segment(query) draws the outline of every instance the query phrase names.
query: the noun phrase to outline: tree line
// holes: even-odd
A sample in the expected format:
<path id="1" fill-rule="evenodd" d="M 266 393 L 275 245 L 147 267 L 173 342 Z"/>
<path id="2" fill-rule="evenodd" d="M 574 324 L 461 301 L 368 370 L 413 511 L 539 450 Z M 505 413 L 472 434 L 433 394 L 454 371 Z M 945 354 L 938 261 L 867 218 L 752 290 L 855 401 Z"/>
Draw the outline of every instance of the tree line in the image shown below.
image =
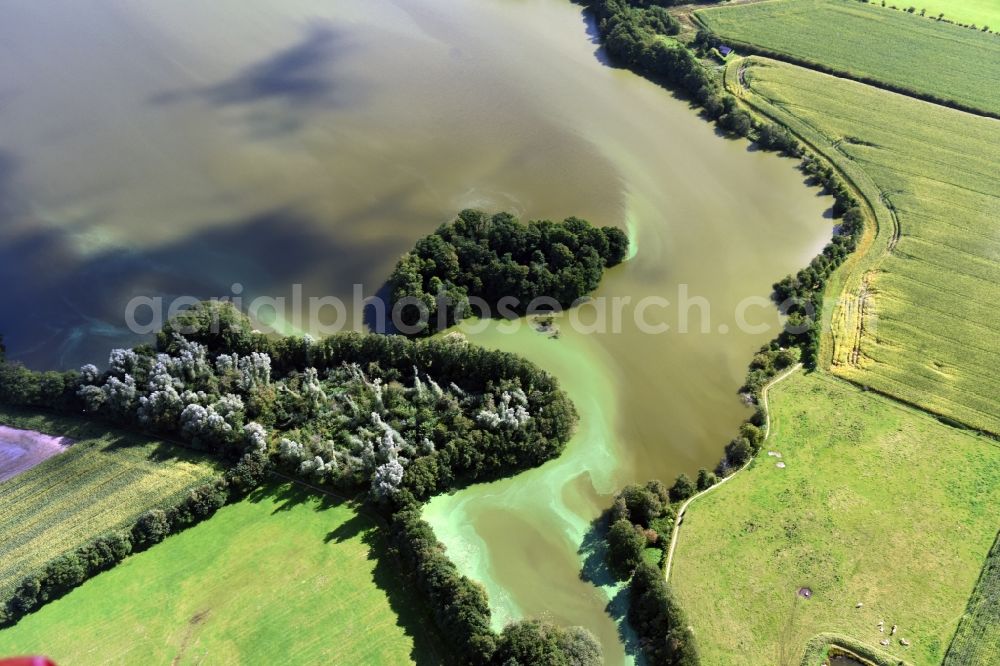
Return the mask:
<path id="1" fill-rule="evenodd" d="M 694 103 L 701 107 L 706 117 L 716 122 L 719 128 L 730 134 L 756 139 L 761 148 L 783 152 L 796 157 L 802 155 L 802 147 L 783 126 L 757 120 L 738 106 L 736 99 L 724 89 L 699 61 L 696 52 L 670 37 L 679 33 L 680 25 L 663 7 L 680 3 L 670 1 L 618 0 L 589 0 L 587 4 L 594 13 L 606 52 L 613 61 L 670 88 L 685 92 Z M 718 45 L 717 39 L 708 31 L 700 31 L 692 45 L 697 51 L 705 52 Z"/>
<path id="2" fill-rule="evenodd" d="M 156 345 L 111 351 L 105 371 L 91 365 L 69 372 L 35 372 L 14 363 L 0 362 L 0 404 L 87 414 L 104 422 L 167 437 L 215 454 L 230 465 L 223 476 L 193 490 L 178 504 L 145 512 L 130 528 L 102 536 L 71 553 L 62 554 L 20 582 L 11 599 L 0 601 L 0 623 L 11 623 L 128 556 L 214 514 L 220 507 L 262 485 L 273 467 L 313 483 L 366 494 L 371 507 L 386 518 L 392 542 L 415 589 L 425 598 L 442 639 L 461 664 L 601 664 L 600 644 L 583 628 L 561 628 L 541 621 L 518 621 L 497 634 L 492 628 L 486 595 L 482 587 L 459 573 L 428 524 L 420 519 L 420 506 L 428 497 L 478 481 L 510 475 L 558 456 L 576 425 L 576 411 L 553 377 L 519 356 L 476 347 L 457 334 L 438 340 L 344 333 L 319 341 L 306 337 L 272 339 L 253 330 L 248 319 L 227 303 L 203 302 L 171 320 L 158 335 Z"/>
<path id="3" fill-rule="evenodd" d="M 537 304 L 548 309 L 567 308 L 597 287 L 605 269 L 619 264 L 627 255 L 628 237 L 615 227 L 596 227 L 584 220 L 572 217 L 560 222 L 544 220 L 523 223 L 508 213 L 487 214 L 478 210 L 462 210 L 455 220 L 418 241 L 413 249 L 400 260 L 389 278 L 392 303 L 401 309 L 400 316 L 408 334 L 430 334 L 478 313 L 470 306 L 470 299 L 480 299 L 489 309 L 489 316 L 518 316 L 526 314 L 533 301 L 544 299 L 549 302 Z"/>
<path id="4" fill-rule="evenodd" d="M 100 536 L 71 552 L 62 554 L 49 561 L 39 571 L 30 573 L 21 580 L 8 599 L 0 599 L 0 627 L 15 624 L 20 618 L 45 604 L 62 596 L 92 577 L 111 568 L 133 553 L 140 552 L 161 541 L 171 534 L 181 531 L 210 517 L 225 504 L 243 498 L 264 481 L 270 468 L 270 463 L 265 455 L 256 452 L 247 454 L 217 478 L 190 490 L 187 496 L 172 505 L 147 511 L 138 517 L 131 526 Z"/>
<path id="5" fill-rule="evenodd" d="M 644 485 L 633 484 L 625 487 L 617 495 L 604 517 L 606 525 L 606 564 L 617 580 L 628 581 L 629 596 L 628 619 L 638 635 L 641 648 L 647 663 L 656 666 L 696 666 L 700 661 L 695 639 L 683 610 L 676 601 L 662 571 L 663 555 L 669 547 L 679 504 L 695 493 L 695 487 L 683 473 L 669 489 L 660 481 L 654 480 Z M 705 469 L 699 476 L 699 487 L 716 482 Z M 646 558 L 646 553 L 658 551 L 659 567 Z"/>

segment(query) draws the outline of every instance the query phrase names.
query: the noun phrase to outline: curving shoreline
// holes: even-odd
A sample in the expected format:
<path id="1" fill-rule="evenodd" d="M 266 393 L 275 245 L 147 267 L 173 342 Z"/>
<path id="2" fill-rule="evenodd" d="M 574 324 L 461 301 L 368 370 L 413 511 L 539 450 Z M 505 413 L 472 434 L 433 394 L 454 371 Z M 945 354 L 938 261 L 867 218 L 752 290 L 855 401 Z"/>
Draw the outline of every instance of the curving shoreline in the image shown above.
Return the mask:
<path id="1" fill-rule="evenodd" d="M 679 529 L 688 506 L 695 500 L 727 482 L 749 466 L 760 455 L 760 452 L 751 458 L 743 466 L 711 486 L 687 499 L 678 510 L 671 536 L 671 543 L 666 555 L 666 562 L 664 568 L 664 579 L 669 582 L 670 574 L 674 552 L 678 541 Z M 801 363 L 798 363 L 773 379 L 762 388 L 762 405 L 765 415 L 764 437 L 762 443 L 766 442 L 770 434 L 770 412 L 768 404 L 768 393 L 771 387 L 788 377 L 803 367 Z"/>

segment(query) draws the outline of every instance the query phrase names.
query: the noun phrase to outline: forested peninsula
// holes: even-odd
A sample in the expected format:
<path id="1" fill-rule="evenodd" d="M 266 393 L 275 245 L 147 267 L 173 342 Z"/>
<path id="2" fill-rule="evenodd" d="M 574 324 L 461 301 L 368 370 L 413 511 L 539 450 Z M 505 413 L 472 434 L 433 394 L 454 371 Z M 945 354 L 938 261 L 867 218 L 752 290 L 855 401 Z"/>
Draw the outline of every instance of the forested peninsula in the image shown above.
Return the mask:
<path id="1" fill-rule="evenodd" d="M 418 241 L 414 249 L 405 255 L 396 266 L 389 281 L 394 311 L 398 306 L 405 334 L 429 334 L 448 327 L 469 316 L 517 317 L 533 311 L 564 309 L 597 288 L 605 269 L 620 264 L 628 253 L 629 241 L 624 232 L 614 227 L 596 227 L 582 219 L 571 217 L 559 223 L 545 220 L 523 223 L 505 211 L 491 216 L 481 210 L 462 210 L 455 220 Z"/>
<path id="2" fill-rule="evenodd" d="M 457 662 L 471 664 L 602 663 L 597 639 L 580 627 L 563 628 L 538 620 L 523 620 L 495 633 L 485 591 L 479 584 L 460 574 L 420 512 L 421 504 L 432 496 L 477 482 L 508 476 L 560 455 L 578 420 L 574 407 L 552 376 L 514 354 L 478 348 L 456 332 L 439 339 L 409 339 L 404 336 L 344 333 L 316 341 L 308 336 L 273 338 L 253 330 L 249 319 L 228 303 L 212 301 L 198 304 L 168 322 L 153 344 L 112 351 L 105 370 L 91 364 L 69 372 L 36 372 L 0 357 L 0 403 L 15 408 L 81 415 L 114 428 L 145 433 L 210 454 L 225 465 L 225 472 L 172 505 L 150 508 L 128 528 L 105 534 L 27 575 L 8 598 L 0 599 L 0 625 L 9 625 L 127 557 L 213 515 L 223 505 L 241 499 L 276 475 L 357 499 L 381 518 L 412 585 L 426 601 L 440 636 Z M 521 224 L 510 215 L 463 211 L 455 221 L 422 240 L 392 274 L 400 293 L 424 298 L 443 287 L 463 302 L 476 297 L 495 303 L 508 291 L 527 300 L 546 294 L 566 306 L 596 287 L 605 268 L 623 261 L 629 241 L 617 228 L 597 228 L 577 218 Z M 462 318 L 461 310 L 448 309 L 450 321 Z"/>

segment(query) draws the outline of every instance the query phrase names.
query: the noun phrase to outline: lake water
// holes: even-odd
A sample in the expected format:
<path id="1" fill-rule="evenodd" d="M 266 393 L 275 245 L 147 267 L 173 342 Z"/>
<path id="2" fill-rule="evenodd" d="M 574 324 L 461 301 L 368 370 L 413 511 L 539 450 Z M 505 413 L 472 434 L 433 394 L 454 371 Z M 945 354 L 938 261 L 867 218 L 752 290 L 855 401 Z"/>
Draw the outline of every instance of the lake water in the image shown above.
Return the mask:
<path id="1" fill-rule="evenodd" d="M 505 209 L 530 218 L 577 216 L 629 229 L 636 254 L 607 274 L 597 297 L 631 297 L 618 330 L 585 334 L 560 321 L 561 338 L 552 340 L 526 326 L 511 335 L 495 324 L 471 336 L 479 343 L 520 352 L 560 376 L 581 412 L 581 427 L 562 458 L 513 479 L 472 488 L 431 502 L 426 514 L 463 570 L 487 585 L 498 623 L 527 614 L 587 626 L 600 637 L 610 664 L 627 658 L 614 621 L 605 610 L 609 592 L 580 579 L 581 545 L 589 523 L 620 484 L 712 467 L 747 411 L 735 395 L 754 350 L 773 336 L 779 317 L 762 303 L 774 281 L 807 263 L 830 236 L 829 199 L 806 187 L 793 161 L 749 150 L 746 142 L 723 139 L 684 102 L 646 80 L 605 65 L 582 10 L 565 0 L 287 0 L 283 1 L 7 0 L 0 9 L 0 279 L 0 325 L 12 357 L 35 367 L 68 367 L 106 358 L 108 349 L 142 339 L 123 326 L 126 305 L 133 296 L 230 296 L 237 282 L 241 297 L 303 295 L 349 297 L 358 283 L 366 295 L 377 292 L 400 254 L 462 207 Z M 671 325 L 667 333 L 642 332 L 634 308 L 645 297 L 644 322 Z M 746 319 L 762 330 L 740 331 L 736 316 L 743 303 Z M 684 312 L 692 319 L 688 332 L 680 332 Z"/>

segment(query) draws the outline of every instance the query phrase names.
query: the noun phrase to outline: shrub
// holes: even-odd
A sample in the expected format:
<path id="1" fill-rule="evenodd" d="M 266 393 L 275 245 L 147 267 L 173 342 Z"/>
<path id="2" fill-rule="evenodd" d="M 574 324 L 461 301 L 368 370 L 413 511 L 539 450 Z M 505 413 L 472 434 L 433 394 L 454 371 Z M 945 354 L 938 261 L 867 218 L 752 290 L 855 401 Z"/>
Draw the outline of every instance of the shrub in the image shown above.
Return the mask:
<path id="1" fill-rule="evenodd" d="M 736 468 L 742 467 L 751 458 L 753 453 L 752 448 L 746 438 L 741 436 L 734 439 L 725 447 L 725 456 L 726 460 L 731 467 Z"/>
<path id="2" fill-rule="evenodd" d="M 702 467 L 698 473 L 696 484 L 698 491 L 703 491 L 714 485 L 717 481 L 715 474 Z"/>
<path id="3" fill-rule="evenodd" d="M 584 666 L 599 666 L 604 660 L 599 644 L 590 632 L 580 627 L 564 629 L 536 620 L 527 620 L 509 624 L 500 635 L 492 662 L 498 666 L 531 666 L 547 664 L 570 664 Z"/>
<path id="4" fill-rule="evenodd" d="M 639 636 L 644 656 L 651 665 L 696 666 L 700 661 L 694 637 L 688 626 L 686 616 L 675 600 L 660 570 L 647 562 L 643 562 L 636 568 L 629 586 L 630 596 L 628 619 Z"/>
<path id="5" fill-rule="evenodd" d="M 675 502 L 685 500 L 691 497 L 695 492 L 695 487 L 685 473 L 679 474 L 670 490 L 670 499 Z"/>
<path id="6" fill-rule="evenodd" d="M 613 574 L 620 580 L 627 580 L 634 569 L 642 560 L 642 552 L 646 545 L 646 539 L 628 520 L 619 520 L 610 526 L 607 537 L 607 563 Z"/>

